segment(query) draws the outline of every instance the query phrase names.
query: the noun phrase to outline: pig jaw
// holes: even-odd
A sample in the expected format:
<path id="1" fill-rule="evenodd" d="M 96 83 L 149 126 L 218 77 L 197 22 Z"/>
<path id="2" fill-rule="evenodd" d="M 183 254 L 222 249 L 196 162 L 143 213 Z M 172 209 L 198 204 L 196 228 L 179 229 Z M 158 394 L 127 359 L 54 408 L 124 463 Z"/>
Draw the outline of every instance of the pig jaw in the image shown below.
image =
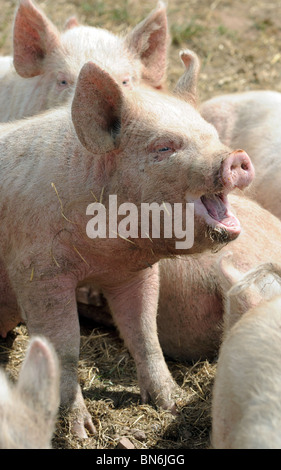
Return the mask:
<path id="1" fill-rule="evenodd" d="M 240 222 L 239 221 L 232 212 L 226 195 L 222 193 L 216 193 L 218 194 L 204 195 L 194 201 L 194 208 L 196 216 L 205 224 L 207 233 L 215 240 L 228 241 L 234 240 L 240 234 L 241 230 Z"/>

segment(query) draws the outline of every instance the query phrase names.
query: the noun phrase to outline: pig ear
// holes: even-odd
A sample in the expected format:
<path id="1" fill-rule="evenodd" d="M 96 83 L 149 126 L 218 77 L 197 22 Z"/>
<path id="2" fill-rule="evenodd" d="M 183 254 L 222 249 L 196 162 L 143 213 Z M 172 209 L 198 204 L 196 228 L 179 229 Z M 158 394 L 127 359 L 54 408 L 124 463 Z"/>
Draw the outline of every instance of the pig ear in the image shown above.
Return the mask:
<path id="1" fill-rule="evenodd" d="M 195 105 L 197 101 L 197 85 L 200 68 L 200 62 L 198 57 L 196 53 L 190 50 L 185 50 L 180 52 L 180 57 L 185 67 L 185 72 L 179 80 L 173 92 Z"/>
<path id="2" fill-rule="evenodd" d="M 161 84 L 165 77 L 167 57 L 167 50 L 169 41 L 169 37 L 167 20 L 166 7 L 164 3 L 161 0 L 158 4 L 156 9 L 151 12 L 149 16 L 136 26 L 131 33 L 129 33 L 126 39 L 126 42 L 130 50 L 132 50 L 140 59 L 143 65 L 142 78 L 148 82 L 152 87 L 161 88 Z"/>
<path id="3" fill-rule="evenodd" d="M 60 41 L 59 33 L 51 21 L 33 4 L 31 0 L 21 0 L 15 17 L 13 37 L 14 57 L 14 65 L 16 70 L 19 75 L 25 78 L 41 75 L 44 71 L 44 58 L 55 48 L 59 45 Z"/>
<path id="4" fill-rule="evenodd" d="M 74 16 L 71 17 L 66 21 L 64 26 L 64 30 L 68 30 L 79 26 L 79 23 L 76 17 Z"/>
<path id="5" fill-rule="evenodd" d="M 72 105 L 72 119 L 78 137 L 83 146 L 92 153 L 107 153 L 117 148 L 116 137 L 120 129 L 122 97 L 123 97 L 120 87 L 108 73 L 92 62 L 88 62 L 82 68 L 79 75 Z"/>
<path id="6" fill-rule="evenodd" d="M 34 409 L 38 409 L 38 413 L 44 414 L 46 420 L 53 420 L 57 413 L 60 401 L 60 374 L 57 356 L 51 344 L 44 337 L 34 337 L 31 341 L 21 368 L 17 385 L 19 391 L 24 401 Z"/>

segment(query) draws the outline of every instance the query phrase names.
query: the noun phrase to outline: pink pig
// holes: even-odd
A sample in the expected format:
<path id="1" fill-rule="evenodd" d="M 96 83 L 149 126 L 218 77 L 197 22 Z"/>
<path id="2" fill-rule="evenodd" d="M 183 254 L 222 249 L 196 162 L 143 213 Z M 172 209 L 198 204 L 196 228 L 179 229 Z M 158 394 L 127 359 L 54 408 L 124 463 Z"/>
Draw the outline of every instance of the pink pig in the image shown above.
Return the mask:
<path id="1" fill-rule="evenodd" d="M 174 410 L 173 393 L 176 387 L 167 367 L 158 340 L 156 323 L 159 283 L 158 260 L 183 253 L 196 254 L 235 239 L 242 229 L 228 202 L 228 193 L 235 187 L 243 188 L 251 182 L 253 170 L 249 157 L 242 151 L 232 152 L 219 141 L 215 128 L 204 121 L 190 103 L 197 74 L 186 73 L 178 90 L 185 96 L 186 100 L 152 90 L 140 88 L 129 90 L 119 85 L 109 74 L 91 61 L 81 69 L 71 109 L 67 106 L 15 123 L 3 125 L 0 133 L 1 199 L 0 211 L 3 229 L 0 244 L 1 274 L 0 280 L 1 316 L 0 331 L 3 336 L 22 318 L 27 324 L 30 334 L 42 334 L 53 342 L 61 362 L 61 403 L 74 411 L 74 429 L 81 436 L 86 436 L 84 426 L 94 431 L 92 421 L 83 401 L 81 390 L 77 382 L 77 367 L 80 339 L 75 290 L 78 284 L 89 280 L 104 293 L 122 337 L 135 360 L 142 401 L 152 399 L 156 404 Z M 129 240 L 122 237 L 89 238 L 86 233 L 87 223 L 86 209 L 96 196 L 99 200 L 101 196 L 106 211 L 111 195 L 118 195 L 119 204 L 130 202 L 140 212 L 142 203 L 181 204 L 184 217 L 186 203 L 194 203 L 194 244 L 177 250 L 175 234 L 170 238 L 144 236 Z M 182 54 L 183 60 L 189 60 L 190 52 Z"/>

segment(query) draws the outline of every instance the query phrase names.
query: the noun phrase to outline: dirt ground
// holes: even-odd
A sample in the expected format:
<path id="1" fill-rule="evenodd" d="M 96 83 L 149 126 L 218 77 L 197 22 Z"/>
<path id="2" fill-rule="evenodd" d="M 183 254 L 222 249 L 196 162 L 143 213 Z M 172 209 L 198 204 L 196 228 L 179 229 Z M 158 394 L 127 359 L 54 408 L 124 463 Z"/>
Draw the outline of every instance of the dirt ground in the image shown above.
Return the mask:
<path id="1" fill-rule="evenodd" d="M 103 328 L 81 320 L 81 356 L 79 366 L 80 381 L 87 406 L 91 413 L 98 432 L 86 440 L 78 440 L 71 435 L 67 418 L 60 417 L 52 446 L 58 449 L 79 449 L 83 448 L 112 449 L 117 446 L 122 436 L 126 436 L 137 449 L 205 449 L 209 448 L 211 396 L 216 364 L 208 361 L 200 361 L 195 364 L 186 364 L 167 361 L 172 374 L 184 393 L 179 405 L 180 413 L 176 418 L 166 412 L 156 410 L 151 405 L 141 405 L 134 363 L 115 330 Z M 221 93 L 257 89 L 273 89 L 281 92 L 281 0 L 170 0 L 168 4 L 168 14 L 171 37 L 168 72 L 168 83 L 171 89 L 183 71 L 178 55 L 180 50 L 186 48 L 195 50 L 201 58 L 202 64 L 199 87 L 200 100 L 204 100 Z M 39 4 L 57 26 L 62 27 L 66 19 L 74 13 L 83 23 L 107 28 L 114 32 L 119 32 L 132 27 L 144 18 L 156 5 L 156 1 L 146 0 L 109 0 L 105 2 L 98 0 L 51 0 L 47 1 L 37 0 Z M 26 329 L 21 324 L 5 339 L 0 339 L 0 361 L 12 378 L 16 378 L 28 341 Z M 0 0 L 0 54 L 11 54 L 11 27 L 17 1 Z"/>

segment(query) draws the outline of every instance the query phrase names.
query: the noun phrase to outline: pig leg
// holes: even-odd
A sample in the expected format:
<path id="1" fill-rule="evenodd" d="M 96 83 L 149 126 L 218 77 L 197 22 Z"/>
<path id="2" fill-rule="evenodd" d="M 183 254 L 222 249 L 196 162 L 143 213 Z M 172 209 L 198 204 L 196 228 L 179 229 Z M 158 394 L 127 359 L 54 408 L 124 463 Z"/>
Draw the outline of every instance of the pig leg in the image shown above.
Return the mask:
<path id="1" fill-rule="evenodd" d="M 135 360 L 142 401 L 146 402 L 150 399 L 158 406 L 175 412 L 175 405 L 171 395 L 176 389 L 176 385 L 172 378 L 165 362 L 161 348 L 158 340 L 156 319 L 159 287 L 158 264 L 154 266 L 132 275 L 130 280 L 111 287 L 107 287 L 104 292 L 112 311 L 113 317 L 123 339 L 130 352 Z"/>
<path id="2" fill-rule="evenodd" d="M 23 285 L 14 286 L 17 293 L 18 301 L 30 335 L 43 335 L 51 341 L 55 348 L 59 358 L 61 366 L 61 406 L 70 410 L 70 420 L 72 427 L 74 433 L 80 437 L 87 437 L 85 429 L 95 432 L 91 417 L 86 408 L 80 387 L 77 381 L 77 372 L 80 344 L 80 331 L 75 294 L 75 287 L 72 280 L 58 277 L 57 278 L 45 281 L 40 280 L 27 283 Z"/>

